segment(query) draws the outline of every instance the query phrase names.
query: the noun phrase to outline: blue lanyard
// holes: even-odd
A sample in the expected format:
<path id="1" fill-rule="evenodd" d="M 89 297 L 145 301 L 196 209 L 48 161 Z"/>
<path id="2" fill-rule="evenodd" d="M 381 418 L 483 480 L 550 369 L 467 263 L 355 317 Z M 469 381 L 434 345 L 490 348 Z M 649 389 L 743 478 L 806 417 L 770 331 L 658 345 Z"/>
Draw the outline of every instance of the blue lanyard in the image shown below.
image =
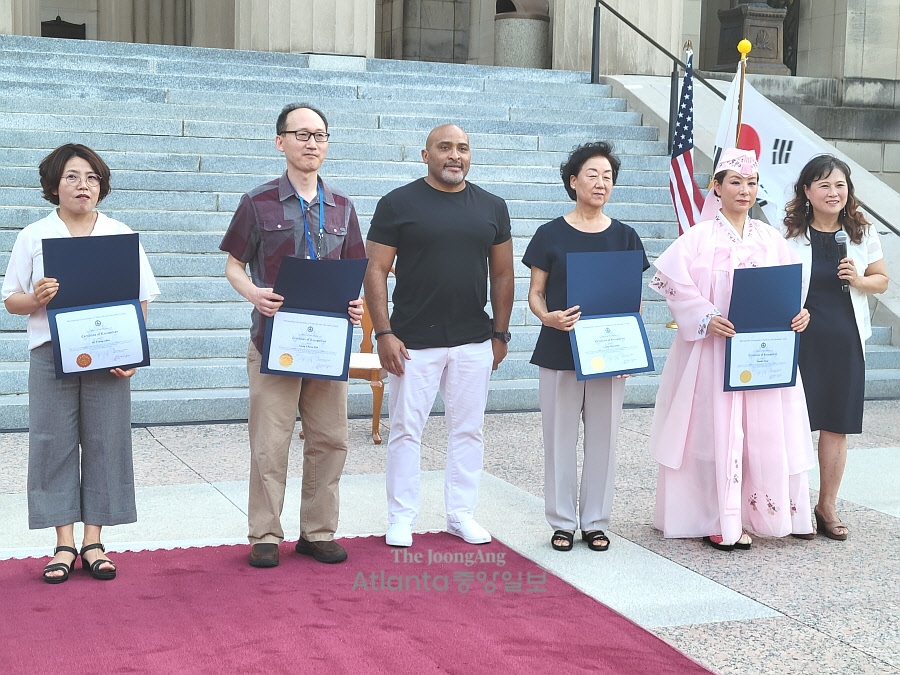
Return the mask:
<path id="1" fill-rule="evenodd" d="M 309 259 L 317 259 L 316 251 L 308 225 L 307 220 L 307 215 L 309 211 L 309 205 L 303 197 L 294 189 L 296 195 L 300 202 L 305 235 L 308 247 L 309 255 Z M 317 184 L 317 190 L 319 210 L 319 228 L 318 233 L 320 242 L 324 241 L 324 196 L 321 184 Z"/>

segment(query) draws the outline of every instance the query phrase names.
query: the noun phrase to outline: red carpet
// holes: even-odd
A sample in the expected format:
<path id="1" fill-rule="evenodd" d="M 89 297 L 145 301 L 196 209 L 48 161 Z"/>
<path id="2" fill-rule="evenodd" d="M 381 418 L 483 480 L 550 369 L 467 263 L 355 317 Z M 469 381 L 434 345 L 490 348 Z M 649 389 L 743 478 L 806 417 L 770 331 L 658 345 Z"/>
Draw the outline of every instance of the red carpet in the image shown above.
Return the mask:
<path id="1" fill-rule="evenodd" d="M 403 562 L 404 549 L 388 549 L 380 537 L 342 539 L 350 557 L 346 563 L 326 566 L 296 552 L 285 542 L 279 568 L 253 569 L 246 564 L 247 545 L 118 553 L 119 578 L 108 582 L 95 581 L 79 567 L 67 583 L 52 587 L 38 578 L 42 563 L 33 559 L 1 561 L 0 670 L 12 673 L 283 673 L 421 674 L 538 673 L 694 674 L 709 672 L 648 632 L 497 542 L 476 548 L 444 533 L 417 536 L 414 547 L 405 551 L 422 559 Z M 460 556 L 467 554 L 484 558 L 468 566 Z"/>

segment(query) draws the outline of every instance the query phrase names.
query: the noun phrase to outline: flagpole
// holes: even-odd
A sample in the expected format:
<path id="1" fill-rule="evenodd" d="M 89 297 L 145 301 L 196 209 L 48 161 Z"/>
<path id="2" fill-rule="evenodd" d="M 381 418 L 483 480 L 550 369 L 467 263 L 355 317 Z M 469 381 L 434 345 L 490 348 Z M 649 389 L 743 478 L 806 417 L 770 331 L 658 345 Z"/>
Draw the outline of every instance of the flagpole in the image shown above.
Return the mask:
<path id="1" fill-rule="evenodd" d="M 752 45 L 750 41 L 746 39 L 742 39 L 737 45 L 737 49 L 741 54 L 741 58 L 739 63 L 740 73 L 740 80 L 737 113 L 737 122 L 735 138 L 735 147 L 739 148 L 739 143 L 741 131 L 742 115 L 744 88 L 744 82 L 746 73 L 747 55 L 752 49 Z"/>

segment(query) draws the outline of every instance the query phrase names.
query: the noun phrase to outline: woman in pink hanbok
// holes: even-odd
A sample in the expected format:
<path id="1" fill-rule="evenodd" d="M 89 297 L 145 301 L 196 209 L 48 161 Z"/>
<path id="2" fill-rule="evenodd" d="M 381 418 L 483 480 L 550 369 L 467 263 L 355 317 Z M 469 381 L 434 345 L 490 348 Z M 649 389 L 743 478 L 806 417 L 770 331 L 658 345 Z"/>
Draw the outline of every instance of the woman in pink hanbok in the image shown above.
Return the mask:
<path id="1" fill-rule="evenodd" d="M 716 168 L 713 188 L 722 201 L 715 219 L 698 223 L 676 241 L 656 260 L 657 273 L 649 285 L 664 296 L 678 327 L 660 381 L 650 439 L 651 456 L 660 463 L 654 524 L 668 538 L 703 537 L 705 542 L 719 550 L 749 549 L 752 542 L 745 529 L 764 536 L 808 535 L 812 530 L 807 472 L 814 464 L 805 399 L 799 373 L 795 387 L 728 392 L 724 391 L 725 339 L 736 334 L 728 318 L 734 269 L 788 264 L 799 262 L 778 231 L 766 224 L 748 217 L 758 190 L 758 163 L 753 152 L 731 149 L 724 151 Z M 791 322 L 791 329 L 801 333 L 809 322 L 809 312 L 803 308 Z"/>

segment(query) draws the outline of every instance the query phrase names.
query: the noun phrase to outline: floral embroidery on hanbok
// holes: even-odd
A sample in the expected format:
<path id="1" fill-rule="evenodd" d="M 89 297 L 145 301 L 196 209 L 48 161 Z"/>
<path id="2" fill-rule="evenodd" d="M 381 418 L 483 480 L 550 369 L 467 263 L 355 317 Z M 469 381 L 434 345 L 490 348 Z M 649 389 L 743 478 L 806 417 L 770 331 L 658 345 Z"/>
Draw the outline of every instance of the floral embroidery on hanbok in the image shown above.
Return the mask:
<path id="1" fill-rule="evenodd" d="M 669 287 L 668 282 L 657 275 L 655 275 L 649 283 L 650 287 L 655 289 L 662 294 L 668 295 L 674 297 L 677 293 L 676 289 Z"/>
<path id="2" fill-rule="evenodd" d="M 797 507 L 793 499 L 790 499 L 790 507 L 791 515 L 794 516 L 797 514 Z"/>
<path id="3" fill-rule="evenodd" d="M 774 515 L 780 510 L 775 504 L 771 498 L 766 494 L 767 508 L 769 515 Z"/>
<path id="4" fill-rule="evenodd" d="M 757 504 L 757 493 L 753 493 L 749 498 L 748 501 L 750 505 L 753 509 L 754 511 L 758 511 Z"/>

